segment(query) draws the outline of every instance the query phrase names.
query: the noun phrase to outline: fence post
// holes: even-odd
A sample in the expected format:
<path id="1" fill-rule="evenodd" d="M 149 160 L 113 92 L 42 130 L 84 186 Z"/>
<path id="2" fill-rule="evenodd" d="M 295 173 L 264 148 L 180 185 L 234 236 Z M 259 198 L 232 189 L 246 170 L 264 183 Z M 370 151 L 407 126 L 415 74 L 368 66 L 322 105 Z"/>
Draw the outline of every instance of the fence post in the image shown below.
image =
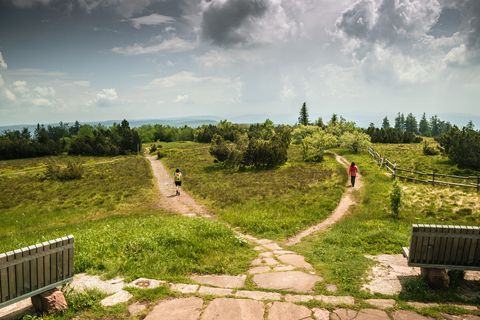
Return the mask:
<path id="1" fill-rule="evenodd" d="M 381 160 L 380 166 L 382 169 L 384 162 L 384 157 L 382 157 Z"/>
<path id="2" fill-rule="evenodd" d="M 477 192 L 480 192 L 480 176 L 477 176 Z"/>
<path id="3" fill-rule="evenodd" d="M 435 186 L 435 172 L 433 172 L 432 175 L 432 185 Z"/>

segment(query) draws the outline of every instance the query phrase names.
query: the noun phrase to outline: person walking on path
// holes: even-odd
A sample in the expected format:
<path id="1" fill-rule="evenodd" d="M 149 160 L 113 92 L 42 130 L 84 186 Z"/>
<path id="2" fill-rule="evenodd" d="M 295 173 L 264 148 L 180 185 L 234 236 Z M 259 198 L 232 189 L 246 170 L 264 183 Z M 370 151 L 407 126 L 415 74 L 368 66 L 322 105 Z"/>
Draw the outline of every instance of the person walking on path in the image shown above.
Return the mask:
<path id="1" fill-rule="evenodd" d="M 182 175 L 181 171 L 177 168 L 175 171 L 174 176 L 174 180 L 176 188 L 176 196 L 180 196 L 180 189 L 182 182 Z"/>
<path id="2" fill-rule="evenodd" d="M 354 162 L 352 162 L 350 166 L 348 171 L 351 181 L 351 187 L 354 187 L 355 185 L 356 178 L 358 173 L 358 168 Z"/>

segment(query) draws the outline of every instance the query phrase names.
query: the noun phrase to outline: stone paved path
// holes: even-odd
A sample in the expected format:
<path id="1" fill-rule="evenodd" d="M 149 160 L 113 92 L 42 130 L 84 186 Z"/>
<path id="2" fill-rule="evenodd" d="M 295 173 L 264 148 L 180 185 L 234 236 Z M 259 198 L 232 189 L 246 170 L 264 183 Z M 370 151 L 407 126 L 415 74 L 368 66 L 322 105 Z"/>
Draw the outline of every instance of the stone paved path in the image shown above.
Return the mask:
<path id="1" fill-rule="evenodd" d="M 286 246 L 291 246 L 300 243 L 302 239 L 316 232 L 322 231 L 327 229 L 334 224 L 339 220 L 347 213 L 350 206 L 356 204 L 356 202 L 352 194 L 354 190 L 361 189 L 363 186 L 360 174 L 356 181 L 356 186 L 353 188 L 348 188 L 346 192 L 345 192 L 336 208 L 330 216 L 326 219 L 320 223 L 311 227 L 288 239 L 285 243 Z M 336 161 L 347 167 L 349 166 L 349 162 L 345 158 L 335 154 Z"/>

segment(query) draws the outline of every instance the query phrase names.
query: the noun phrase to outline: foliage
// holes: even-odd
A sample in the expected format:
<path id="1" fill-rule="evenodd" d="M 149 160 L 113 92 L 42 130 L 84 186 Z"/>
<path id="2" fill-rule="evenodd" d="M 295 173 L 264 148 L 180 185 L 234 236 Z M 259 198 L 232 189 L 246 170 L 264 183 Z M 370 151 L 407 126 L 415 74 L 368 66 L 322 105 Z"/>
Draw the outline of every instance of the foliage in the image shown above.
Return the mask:
<path id="1" fill-rule="evenodd" d="M 51 160 L 47 162 L 45 171 L 44 176 L 45 179 L 65 181 L 66 180 L 70 180 L 81 179 L 84 173 L 84 169 L 82 161 L 77 160 L 67 160 L 66 163 L 60 163 L 54 160 Z"/>
<path id="2" fill-rule="evenodd" d="M 302 148 L 302 152 L 304 161 L 311 162 L 318 162 L 323 161 L 324 155 L 325 150 L 334 147 L 338 146 L 338 140 L 336 136 L 323 130 L 319 130 L 310 135 L 303 139 L 301 143 Z"/>
<path id="3" fill-rule="evenodd" d="M 476 131 L 472 129 L 465 127 L 461 130 L 458 127 L 454 126 L 448 133 L 441 136 L 438 141 L 450 160 L 461 167 L 480 170 L 480 131 Z"/>
<path id="4" fill-rule="evenodd" d="M 234 124 L 228 121 L 224 120 L 215 125 L 205 125 L 201 126 L 195 130 L 194 135 L 194 141 L 204 143 L 210 143 L 212 140 L 215 134 L 220 135 L 224 139 L 229 141 L 234 142 L 238 134 L 243 132 L 243 129 L 238 124 Z"/>
<path id="5" fill-rule="evenodd" d="M 423 154 L 427 156 L 432 156 L 439 155 L 440 153 L 440 149 L 439 149 L 437 144 L 427 142 L 426 140 L 423 145 Z"/>
<path id="6" fill-rule="evenodd" d="M 376 128 L 371 126 L 365 132 L 371 137 L 371 143 L 397 143 L 395 144 L 404 143 L 418 143 L 422 141 L 422 138 L 414 134 L 409 132 L 403 131 L 397 128 Z"/>
<path id="7" fill-rule="evenodd" d="M 300 110 L 298 121 L 298 124 L 306 126 L 309 125 L 309 116 L 306 104 L 306 102 L 304 102 Z"/>
<path id="8" fill-rule="evenodd" d="M 347 132 L 343 134 L 340 138 L 340 147 L 351 150 L 355 153 L 362 152 L 366 151 L 371 144 L 370 140 L 371 140 L 370 136 L 360 131 L 356 131 L 352 132 Z"/>
<path id="9" fill-rule="evenodd" d="M 161 150 L 158 150 L 156 153 L 157 159 L 159 160 L 167 156 L 167 154 Z"/>
<path id="10" fill-rule="evenodd" d="M 152 144 L 150 147 L 149 152 L 150 154 L 154 154 L 157 150 L 158 148 L 156 144 Z"/>
<path id="11" fill-rule="evenodd" d="M 399 185 L 397 181 L 395 179 L 392 186 L 392 189 L 390 195 L 390 207 L 393 217 L 398 220 L 399 216 L 400 209 L 402 202 L 402 193 Z"/>
<path id="12" fill-rule="evenodd" d="M 160 141 L 164 142 L 181 141 L 193 141 L 194 137 L 194 129 L 188 126 L 179 127 L 175 127 L 166 125 L 154 124 L 156 125 L 143 125 L 137 129 L 138 134 L 143 142 L 149 142 Z"/>

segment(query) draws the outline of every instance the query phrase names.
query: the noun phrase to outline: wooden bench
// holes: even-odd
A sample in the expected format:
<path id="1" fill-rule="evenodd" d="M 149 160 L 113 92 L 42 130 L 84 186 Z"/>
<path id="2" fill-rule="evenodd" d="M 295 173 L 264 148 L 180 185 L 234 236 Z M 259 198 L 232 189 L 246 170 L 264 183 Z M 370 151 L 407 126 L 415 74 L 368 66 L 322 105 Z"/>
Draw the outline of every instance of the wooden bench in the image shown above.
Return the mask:
<path id="1" fill-rule="evenodd" d="M 35 296 L 47 291 L 55 288 L 69 281 L 73 278 L 74 270 L 74 236 L 70 236 L 64 237 L 34 245 L 20 249 L 0 254 L 0 308 L 4 307 L 29 297 Z"/>
<path id="2" fill-rule="evenodd" d="M 446 282 L 448 287 L 448 279 L 447 270 L 480 270 L 480 227 L 465 226 L 413 224 L 412 229 L 412 236 L 409 248 L 403 248 L 403 254 L 408 260 L 409 266 L 422 268 L 422 273 L 433 287 L 446 286 L 434 281 L 444 277 L 440 281 Z"/>

